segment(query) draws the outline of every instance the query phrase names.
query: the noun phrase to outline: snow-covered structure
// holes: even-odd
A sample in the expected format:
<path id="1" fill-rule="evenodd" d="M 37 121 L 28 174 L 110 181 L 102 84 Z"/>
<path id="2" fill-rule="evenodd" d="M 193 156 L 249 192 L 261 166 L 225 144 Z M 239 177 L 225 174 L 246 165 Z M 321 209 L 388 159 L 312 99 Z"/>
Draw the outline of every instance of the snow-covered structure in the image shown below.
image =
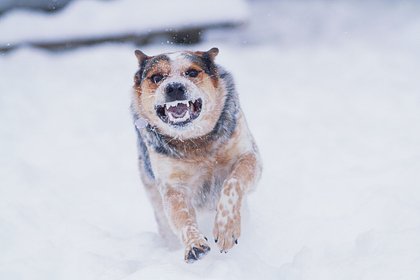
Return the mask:
<path id="1" fill-rule="evenodd" d="M 245 22 L 248 15 L 247 4 L 242 0 L 230 0 L 228 4 L 236 9 L 226 9 L 226 1 L 221 0 L 203 1 L 198 2 L 191 0 L 168 1 L 162 0 L 147 1 L 129 0 L 108 1 L 88 0 L 71 2 L 66 8 L 54 13 L 48 14 L 25 10 L 13 10 L 0 18 L 0 49 L 5 50 L 27 45 L 49 48 L 65 48 L 83 45 L 88 45 L 110 41 L 131 41 L 141 45 L 158 41 L 178 43 L 194 43 L 199 41 L 203 32 L 211 28 L 223 28 L 237 26 Z"/>
<path id="2" fill-rule="evenodd" d="M 4 0 L 0 1 L 0 13 L 3 13 L 16 8 L 24 8 L 39 9 L 43 10 L 52 11 L 59 9 L 63 7 L 68 3 L 72 1 L 73 0 Z"/>

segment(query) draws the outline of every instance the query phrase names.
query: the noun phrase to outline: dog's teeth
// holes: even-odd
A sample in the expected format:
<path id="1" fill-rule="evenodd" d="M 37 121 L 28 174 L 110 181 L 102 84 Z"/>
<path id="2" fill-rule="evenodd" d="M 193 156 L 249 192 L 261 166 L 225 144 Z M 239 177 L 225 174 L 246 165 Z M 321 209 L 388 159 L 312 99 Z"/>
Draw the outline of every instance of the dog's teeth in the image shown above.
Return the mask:
<path id="1" fill-rule="evenodd" d="M 181 101 L 176 101 L 165 103 L 166 108 L 169 109 L 169 108 L 178 106 L 179 104 L 183 104 L 189 106 L 189 100 L 183 100 Z"/>
<path id="2" fill-rule="evenodd" d="M 180 103 L 187 105 L 188 105 L 189 101 L 187 100 L 183 101 Z"/>

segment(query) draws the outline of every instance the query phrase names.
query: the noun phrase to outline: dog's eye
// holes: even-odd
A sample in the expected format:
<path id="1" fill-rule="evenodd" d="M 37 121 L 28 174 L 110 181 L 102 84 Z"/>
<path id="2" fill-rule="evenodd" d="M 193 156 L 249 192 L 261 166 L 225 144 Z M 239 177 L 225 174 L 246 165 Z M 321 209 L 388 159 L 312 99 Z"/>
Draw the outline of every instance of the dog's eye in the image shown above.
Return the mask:
<path id="1" fill-rule="evenodd" d="M 156 75 L 151 76 L 151 80 L 156 84 L 158 83 L 164 78 L 163 75 L 159 74 L 154 74 Z"/>
<path id="2" fill-rule="evenodd" d="M 186 70 L 185 75 L 193 78 L 198 76 L 199 72 L 199 71 L 192 69 L 191 69 L 187 71 Z"/>

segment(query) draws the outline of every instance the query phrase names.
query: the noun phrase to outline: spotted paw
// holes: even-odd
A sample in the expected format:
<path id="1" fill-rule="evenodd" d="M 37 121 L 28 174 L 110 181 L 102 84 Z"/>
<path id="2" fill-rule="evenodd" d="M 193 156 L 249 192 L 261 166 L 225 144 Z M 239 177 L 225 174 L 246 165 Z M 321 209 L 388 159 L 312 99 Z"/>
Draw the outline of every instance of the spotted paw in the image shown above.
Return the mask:
<path id="1" fill-rule="evenodd" d="M 213 232 L 216 244 L 218 245 L 220 252 L 226 252 L 232 248 L 236 244 L 238 244 L 238 238 L 240 237 L 241 229 L 241 219 L 239 211 L 235 211 L 231 213 L 227 213 L 223 211 L 218 211 L 216 217 Z"/>

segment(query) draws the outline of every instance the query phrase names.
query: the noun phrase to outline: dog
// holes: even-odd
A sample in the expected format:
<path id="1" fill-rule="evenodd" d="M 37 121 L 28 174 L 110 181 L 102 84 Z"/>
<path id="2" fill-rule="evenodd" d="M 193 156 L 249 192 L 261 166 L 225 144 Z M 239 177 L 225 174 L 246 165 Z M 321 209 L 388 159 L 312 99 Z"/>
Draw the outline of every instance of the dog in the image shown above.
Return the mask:
<path id="1" fill-rule="evenodd" d="M 135 51 L 139 67 L 134 76 L 133 96 L 131 107 L 137 136 L 140 177 L 152 204 L 160 235 L 170 243 L 177 239 L 185 246 L 184 258 L 187 263 L 191 263 L 204 257 L 210 250 L 208 239 L 199 230 L 196 218 L 197 211 L 216 211 L 213 230 L 214 239 L 220 251 L 225 253 L 238 243 L 241 232 L 241 206 L 246 194 L 254 189 L 261 173 L 261 161 L 255 141 L 249 130 L 239 103 L 238 97 L 231 74 L 214 62 L 219 51 L 216 47 L 206 51 L 185 51 L 149 56 L 139 50 Z"/>

